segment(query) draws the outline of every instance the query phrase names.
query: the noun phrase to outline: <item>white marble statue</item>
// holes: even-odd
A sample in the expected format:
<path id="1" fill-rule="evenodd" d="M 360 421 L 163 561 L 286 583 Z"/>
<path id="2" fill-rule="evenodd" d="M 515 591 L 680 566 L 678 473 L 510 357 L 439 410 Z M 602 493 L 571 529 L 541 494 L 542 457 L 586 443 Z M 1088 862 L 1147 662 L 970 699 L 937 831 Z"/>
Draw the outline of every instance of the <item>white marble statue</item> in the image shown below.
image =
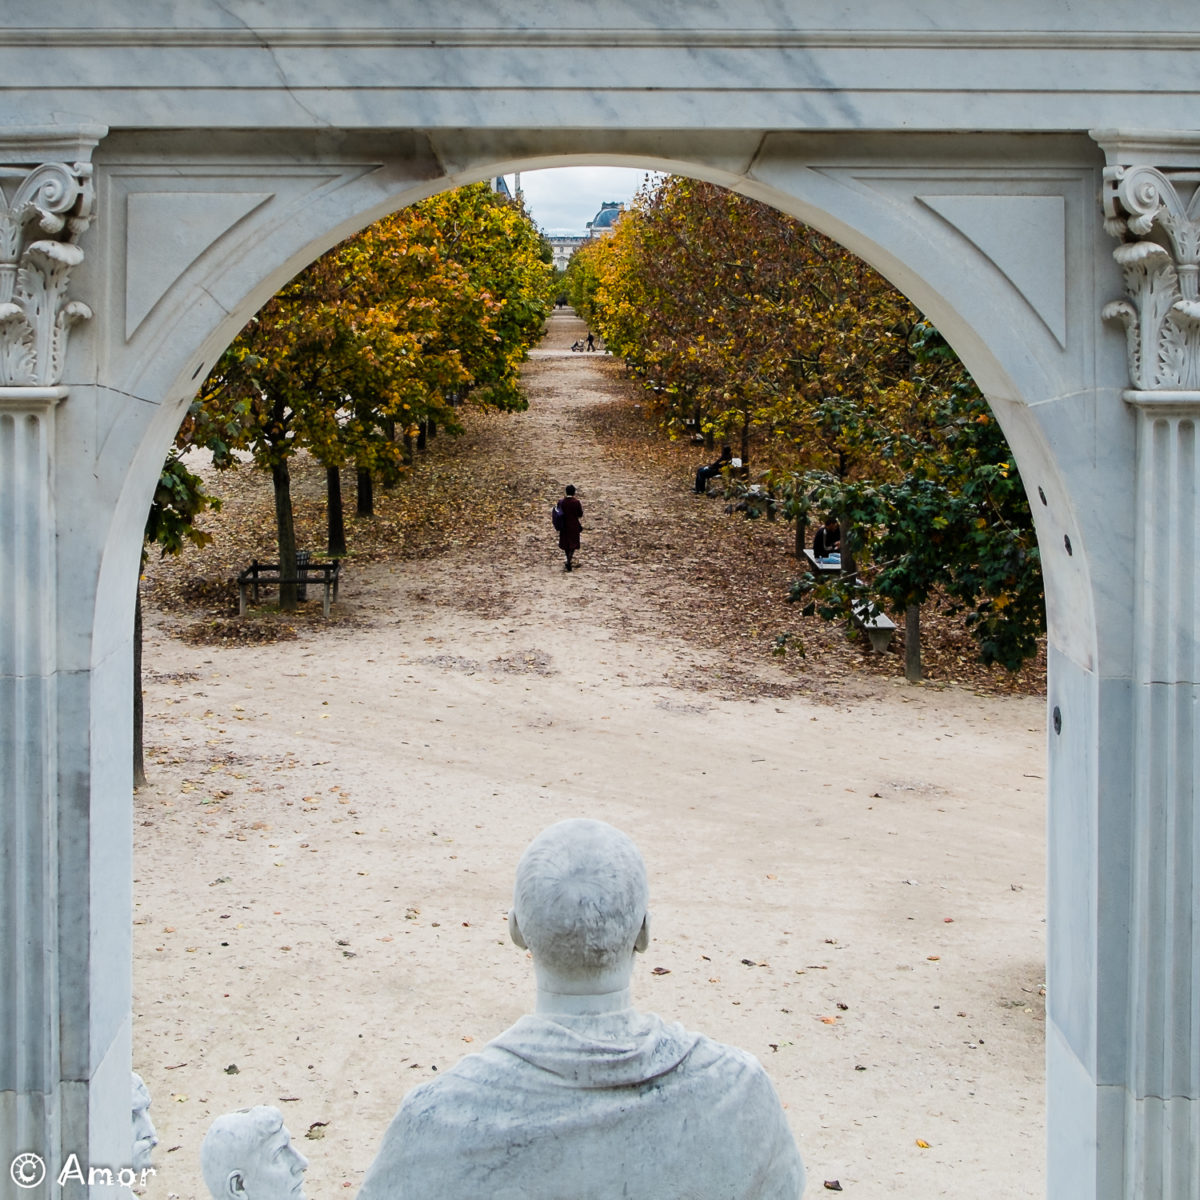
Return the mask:
<path id="1" fill-rule="evenodd" d="M 392 1122 L 359 1194 L 359 1200 L 592 1200 L 626 1196 L 655 1200 L 797 1200 L 804 1188 L 804 1169 L 777 1095 L 755 1057 L 631 1007 L 630 980 L 634 954 L 649 945 L 647 880 L 642 858 L 630 838 L 603 822 L 575 819 L 555 824 L 532 841 L 519 862 L 509 926 L 514 943 L 531 951 L 537 987 L 536 1011 L 439 1077 L 410 1091 Z"/>
<path id="2" fill-rule="evenodd" d="M 203 1140 L 200 1153 L 202 1173 L 213 1200 L 304 1200 L 304 1172 L 308 1165 L 307 1159 L 293 1147 L 280 1110 L 272 1106 L 258 1106 L 217 1117 Z"/>
<path id="3" fill-rule="evenodd" d="M 135 1171 L 148 1170 L 151 1166 L 152 1152 L 158 1141 L 156 1131 L 148 1111 L 151 1102 L 151 1098 L 145 1083 L 135 1071 L 132 1075 L 132 1151 L 131 1166 Z"/>

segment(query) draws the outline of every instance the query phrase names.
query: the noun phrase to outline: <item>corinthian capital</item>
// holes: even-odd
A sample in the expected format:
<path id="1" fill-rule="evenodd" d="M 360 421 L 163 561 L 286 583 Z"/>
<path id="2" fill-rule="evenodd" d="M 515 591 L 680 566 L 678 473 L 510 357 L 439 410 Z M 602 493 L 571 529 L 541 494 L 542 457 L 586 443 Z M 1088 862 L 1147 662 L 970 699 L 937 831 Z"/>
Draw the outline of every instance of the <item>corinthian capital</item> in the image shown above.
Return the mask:
<path id="1" fill-rule="evenodd" d="M 61 381 L 68 331 L 75 322 L 93 315 L 87 305 L 67 297 L 70 271 L 84 259 L 77 241 L 90 222 L 94 194 L 90 162 L 49 162 L 11 165 L 0 162 L 0 386 L 54 386 Z"/>
<path id="2" fill-rule="evenodd" d="M 1124 273 L 1126 298 L 1109 303 L 1101 312 L 1105 320 L 1120 320 L 1126 328 L 1131 384 L 1138 391 L 1200 391 L 1200 172 L 1200 134 L 1125 135 L 1109 132 L 1093 134 L 1107 155 L 1103 199 L 1106 230 L 1122 242 L 1113 253 Z"/>

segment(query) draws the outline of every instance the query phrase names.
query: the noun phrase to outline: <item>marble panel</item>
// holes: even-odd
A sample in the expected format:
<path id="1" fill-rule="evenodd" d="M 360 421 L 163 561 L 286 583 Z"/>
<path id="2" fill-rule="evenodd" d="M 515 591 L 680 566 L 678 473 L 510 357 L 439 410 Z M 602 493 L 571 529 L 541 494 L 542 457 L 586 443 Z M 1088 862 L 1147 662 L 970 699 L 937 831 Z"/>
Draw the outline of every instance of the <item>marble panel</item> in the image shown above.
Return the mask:
<path id="1" fill-rule="evenodd" d="M 114 1171 L 114 1181 L 121 1168 L 132 1166 L 132 1128 L 130 1107 L 115 1102 L 123 1086 L 128 1094 L 131 1056 L 131 1017 L 128 1012 L 99 1058 L 91 1077 L 88 1139 L 87 1143 L 91 1164 L 107 1166 Z M 115 1196 L 125 1200 L 133 1200 L 132 1192 L 116 1183 L 112 1185 L 98 1185 L 92 1192 L 100 1200 L 112 1200 Z"/>
<path id="2" fill-rule="evenodd" d="M 1119 0 L 1092 0 L 1086 18 L 1064 21 L 1056 7 L 1018 1 L 988 10 L 937 0 L 910 7 L 872 0 L 839 11 L 835 22 L 820 8 L 747 0 L 735 7 L 639 5 L 632 0 L 609 0 L 603 22 L 583 0 L 563 0 L 550 18 L 524 0 L 468 0 L 432 11 L 418 0 L 401 0 L 382 11 L 369 0 L 353 0 L 321 14 L 276 0 L 236 6 L 212 4 L 143 6 L 137 29 L 117 0 L 62 0 L 49 30 L 43 8 L 10 5 L 0 64 L 5 109 L 15 121 L 44 120 L 44 81 L 68 76 L 77 94 L 58 100 L 59 120 L 91 118 L 121 128 L 187 128 L 200 110 L 211 127 L 547 127 L 587 129 L 602 108 L 608 125 L 628 127 L 903 129 L 1085 128 L 1095 124 L 1170 127 L 1176 113 L 1195 102 L 1196 15 L 1164 0 L 1131 10 Z"/>
<path id="3" fill-rule="evenodd" d="M 1067 291 L 1065 201 L 1062 196 L 1016 195 L 958 195 L 922 195 L 917 198 L 969 239 L 1004 275 L 1047 326 L 1060 345 L 1065 348 L 1067 335 L 1066 298 Z"/>
<path id="4" fill-rule="evenodd" d="M 130 460 L 146 437 L 157 408 L 114 388 L 73 386 L 70 399 L 59 407 L 57 437 L 72 450 L 57 457 L 55 485 L 59 516 L 57 586 L 63 613 L 87 613 L 86 623 L 69 616 L 59 622 L 57 655 L 60 671 L 85 671 L 95 659 L 107 658 L 117 646 L 128 644 L 132 629 L 133 599 L 141 532 L 167 441 L 162 442 L 155 467 L 142 478 L 129 480 Z"/>
<path id="5" fill-rule="evenodd" d="M 1098 967 L 1097 958 L 1098 913 L 1097 900 L 1098 819 L 1095 810 L 1097 786 L 1096 736 L 1099 714 L 1097 678 L 1057 651 L 1049 654 L 1047 823 L 1048 855 L 1047 933 L 1047 1018 L 1057 1027 L 1079 1061 L 1093 1075 L 1096 1069 Z"/>
<path id="6" fill-rule="evenodd" d="M 128 340 L 163 295 L 166 289 L 208 250 L 254 210 L 272 199 L 273 192 L 228 192 L 213 190 L 185 192 L 132 192 L 126 197 L 128 250 L 126 260 L 125 335 Z"/>
<path id="7" fill-rule="evenodd" d="M 132 676 L 131 647 L 129 641 L 92 669 L 90 682 L 91 740 L 91 809 L 89 839 L 91 997 L 89 1015 L 91 1030 L 90 1064 L 94 1070 L 129 1020 L 132 991 L 132 743 Z"/>
<path id="8" fill-rule="evenodd" d="M 116 655 L 93 671 L 65 673 L 58 678 L 59 730 L 59 867 L 64 886 L 60 894 L 56 948 L 61 985 L 58 1002 L 64 1078 L 89 1079 L 128 1021 L 131 1001 L 131 761 L 128 753 L 132 699 L 128 664 Z M 129 1062 L 121 1091 L 127 1091 Z"/>
<path id="9" fill-rule="evenodd" d="M 1053 644 L 1080 663 L 1106 677 L 1128 678 L 1132 669 L 1133 639 L 1128 615 L 1133 601 L 1135 519 L 1132 498 L 1124 487 L 1114 487 L 1113 481 L 1131 476 L 1135 454 L 1135 424 L 1117 389 L 1092 387 L 1042 401 L 1029 409 L 1029 418 L 1038 428 L 1040 442 L 1050 450 L 1052 468 L 1027 472 L 1020 428 L 1004 422 L 1028 491 L 1048 574 L 1048 618 Z M 1086 645 L 1079 642 L 1079 613 L 1088 611 L 1094 623 Z M 1038 486 L 1047 494 L 1047 504 L 1042 504 Z"/>
<path id="10" fill-rule="evenodd" d="M 1046 1026 L 1047 1100 L 1046 1142 L 1051 1151 L 1048 1155 L 1046 1195 L 1057 1200 L 1098 1200 L 1097 1137 L 1099 1126 L 1096 1087 L 1092 1075 L 1080 1061 L 1052 1018 L 1048 1016 Z"/>
<path id="11" fill-rule="evenodd" d="M 115 1105 L 116 1092 L 97 1088 L 90 1077 L 64 1078 L 58 1097 L 61 1119 L 57 1152 L 47 1156 L 48 1165 L 61 1171 L 70 1153 L 90 1156 L 89 1142 L 91 1126 L 92 1106 L 101 1098 Z M 88 1188 L 72 1178 L 65 1181 L 65 1185 L 61 1190 L 54 1188 L 54 1200 L 96 1200 L 88 1195 Z M 110 1071 L 104 1079 L 109 1088 L 115 1088 L 116 1078 Z"/>

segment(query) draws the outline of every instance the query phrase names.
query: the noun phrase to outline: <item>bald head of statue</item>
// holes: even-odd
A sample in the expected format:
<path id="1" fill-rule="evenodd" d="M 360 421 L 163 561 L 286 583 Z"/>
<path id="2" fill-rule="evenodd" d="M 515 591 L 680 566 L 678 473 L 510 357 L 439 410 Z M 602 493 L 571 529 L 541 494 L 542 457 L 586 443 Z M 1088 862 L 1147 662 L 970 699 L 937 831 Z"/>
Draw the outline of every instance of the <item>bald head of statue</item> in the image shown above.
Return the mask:
<path id="1" fill-rule="evenodd" d="M 550 996 L 613 996 L 628 989 L 634 951 L 644 951 L 649 943 L 648 887 L 644 861 L 630 838 L 612 826 L 597 820 L 571 819 L 553 825 L 538 835 L 523 853 L 517 868 L 513 907 L 508 917 L 513 942 L 531 952 L 539 989 L 539 1009 L 547 1009 L 542 1000 Z"/>

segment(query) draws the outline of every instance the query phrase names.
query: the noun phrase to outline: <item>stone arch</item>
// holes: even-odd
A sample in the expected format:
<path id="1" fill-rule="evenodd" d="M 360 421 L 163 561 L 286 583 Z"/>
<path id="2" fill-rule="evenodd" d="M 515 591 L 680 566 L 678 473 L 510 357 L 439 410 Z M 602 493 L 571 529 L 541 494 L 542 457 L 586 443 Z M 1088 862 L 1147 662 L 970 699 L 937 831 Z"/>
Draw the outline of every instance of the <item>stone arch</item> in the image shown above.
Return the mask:
<path id="1" fill-rule="evenodd" d="M 485 157 L 477 152 L 468 165 L 433 175 L 420 154 L 366 166 L 338 157 L 319 179 L 337 178 L 337 187 L 318 187 L 273 206 L 258 173 L 255 193 L 183 191 L 180 208 L 211 204 L 213 240 L 174 278 L 126 286 L 127 299 L 142 290 L 155 298 L 135 309 L 142 322 L 127 345 L 120 391 L 162 402 L 122 476 L 130 515 L 142 511 L 185 405 L 226 344 L 275 290 L 326 249 L 387 213 L 446 189 L 514 170 L 597 162 L 691 175 L 752 196 L 807 222 L 839 241 L 884 274 L 936 323 L 970 368 L 997 413 L 1031 493 L 1047 498 L 1033 508 L 1040 538 L 1053 547 L 1068 539 L 1085 553 L 1044 555 L 1049 617 L 1080 659 L 1094 662 L 1096 639 L 1085 539 L 1044 432 L 1032 416 L 1031 405 L 1061 394 L 1062 342 L 1067 338 L 1067 304 L 1021 260 L 1021 246 L 1003 246 L 1004 234 L 1026 236 L 1057 261 L 1062 288 L 1070 254 L 1083 257 L 1081 245 L 1067 245 L 1067 207 L 1084 220 L 1097 158 L 1094 143 L 1074 144 L 1075 170 L 1063 170 L 1061 138 L 1048 147 L 1031 138 L 1025 153 L 1048 177 L 1032 190 L 1029 176 L 999 188 L 984 169 L 962 170 L 961 151 L 918 146 L 895 153 L 892 169 L 880 164 L 878 148 L 857 156 L 810 139 L 795 147 L 778 138 L 760 143 L 751 162 L 734 171 L 720 147 L 698 146 L 687 158 L 651 153 L 617 155 L 580 149 L 551 156 Z M 997 219 L 1010 225 L 983 248 L 972 237 L 984 222 Z M 113 584 L 125 587 L 127 556 L 114 541 L 110 549 L 120 566 Z M 151 192 L 164 220 L 170 220 L 170 202 Z M 914 171 L 914 150 L 927 154 L 927 162 Z M 210 178 L 220 177 L 208 155 Z"/>
<path id="2" fill-rule="evenodd" d="M 15 932 L 0 952 L 10 986 L 0 998 L 0 1149 L 120 1162 L 128 1135 L 129 1032 L 127 770 L 129 616 L 140 514 L 190 385 L 285 268 L 288 215 L 312 221 L 296 250 L 355 227 L 338 191 L 359 188 L 358 213 L 509 166 L 570 160 L 679 162 L 809 219 L 878 266 L 943 328 L 993 401 L 1032 492 L 1050 588 L 1048 1192 L 1058 1200 L 1196 1199 L 1200 1176 L 1197 929 L 1200 883 L 1196 761 L 1198 414 L 1196 56 L 1200 17 L 1170 0 L 1074 7 L 862 4 L 839 14 L 838 29 L 813 24 L 824 17 L 757 0 L 729 9 L 613 2 L 601 26 L 583 0 L 562 0 L 554 29 L 528 0 L 466 0 L 432 17 L 425 5 L 343 0 L 336 11 L 277 2 L 161 5 L 136 27 L 91 0 L 63 0 L 52 13 L 17 5 L 0 39 L 0 232 L 0 452 L 17 467 L 0 473 L 0 567 L 22 583 L 8 589 L 0 649 L 0 770 L 17 802 L 3 813 L 21 849 L 0 863 L 0 924 Z M 74 329 L 64 360 L 50 321 L 48 369 L 13 377 L 13 332 L 37 305 L 8 294 L 17 260 L 31 264 Z M 66 168 L 70 224 L 32 229 L 12 194 L 55 163 Z M 1129 341 L 1101 325 L 1101 310 L 1125 323 Z"/>

